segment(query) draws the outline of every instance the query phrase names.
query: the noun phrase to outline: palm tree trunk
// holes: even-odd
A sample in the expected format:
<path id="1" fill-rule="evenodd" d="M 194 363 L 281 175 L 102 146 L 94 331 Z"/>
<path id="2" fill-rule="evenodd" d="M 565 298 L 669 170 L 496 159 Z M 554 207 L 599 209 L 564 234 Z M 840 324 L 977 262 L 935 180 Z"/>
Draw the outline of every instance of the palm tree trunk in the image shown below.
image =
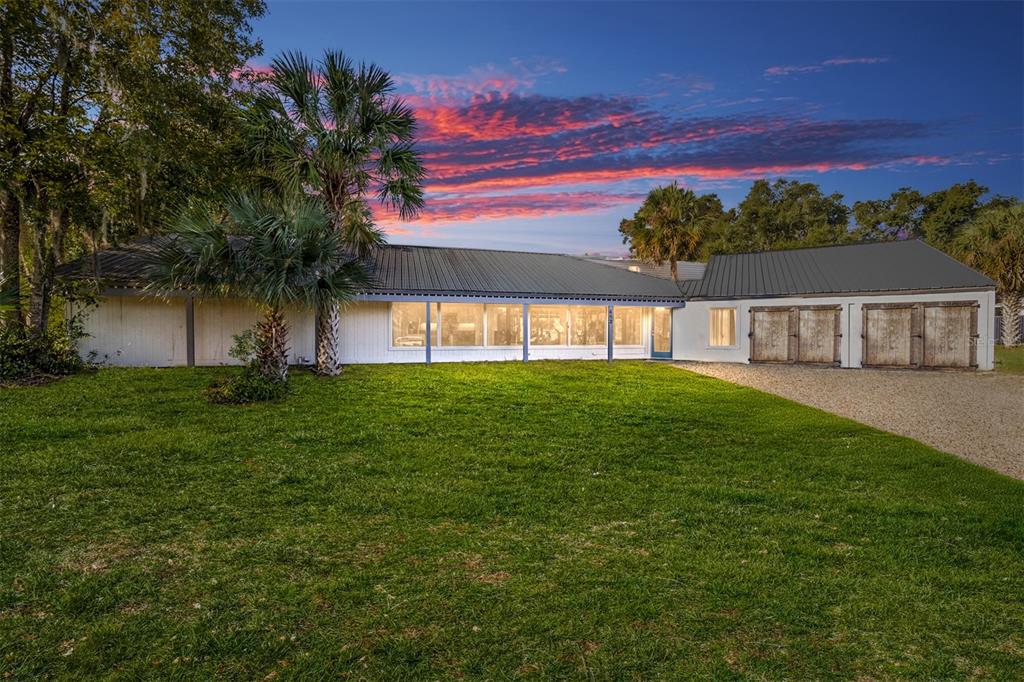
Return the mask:
<path id="1" fill-rule="evenodd" d="M 340 331 L 340 306 L 335 300 L 322 305 L 317 311 L 316 332 L 316 373 L 325 376 L 338 376 L 341 372 L 341 366 L 338 348 L 338 338 Z"/>
<path id="2" fill-rule="evenodd" d="M 267 308 L 264 319 L 257 324 L 257 359 L 260 373 L 263 377 L 276 382 L 286 382 L 288 378 L 288 363 L 287 359 L 288 347 L 288 327 L 280 310 L 276 308 Z"/>
<path id="3" fill-rule="evenodd" d="M 1003 322 L 1002 331 L 1002 345 L 1009 347 L 1020 344 L 1021 320 L 1021 309 L 1022 301 L 1021 296 L 1015 293 L 1005 293 L 1002 298 L 1002 318 Z"/>

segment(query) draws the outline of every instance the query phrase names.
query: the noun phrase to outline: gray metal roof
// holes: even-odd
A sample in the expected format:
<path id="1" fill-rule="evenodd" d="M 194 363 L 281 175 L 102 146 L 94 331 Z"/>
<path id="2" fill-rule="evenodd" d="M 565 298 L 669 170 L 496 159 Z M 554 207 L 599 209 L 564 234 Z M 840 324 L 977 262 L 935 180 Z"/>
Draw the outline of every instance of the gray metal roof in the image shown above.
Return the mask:
<path id="1" fill-rule="evenodd" d="M 626 269 L 644 274 L 651 275 L 665 279 L 671 279 L 671 267 L 670 262 L 665 262 L 660 265 L 656 265 L 633 259 L 591 258 L 587 259 L 603 264 Z M 689 261 L 676 261 L 678 281 L 699 279 L 703 276 L 707 263 Z"/>
<path id="2" fill-rule="evenodd" d="M 539 298 L 683 302 L 683 292 L 671 281 L 618 268 L 611 268 L 585 258 L 567 255 L 514 251 L 418 246 L 389 245 L 375 251 L 370 260 L 375 283 L 370 295 L 458 295 Z"/>
<path id="3" fill-rule="evenodd" d="M 684 288 L 690 298 L 735 298 L 825 294 L 982 288 L 995 286 L 992 280 L 920 240 L 907 240 L 766 252 L 713 256 L 702 279 L 694 289 Z"/>
<path id="4" fill-rule="evenodd" d="M 913 240 L 754 253 L 712 256 L 702 279 L 681 279 L 678 284 L 661 277 L 633 272 L 622 266 L 609 267 L 607 261 L 557 254 L 460 248 L 390 245 L 375 250 L 367 263 L 374 278 L 366 296 L 459 296 L 679 303 L 688 298 L 746 298 L 778 296 L 985 288 L 995 286 L 993 281 L 921 241 Z M 145 272 L 157 238 L 143 238 L 120 248 L 108 249 L 60 267 L 57 274 L 67 278 L 93 278 L 98 271 L 99 279 L 111 287 L 137 288 L 148 284 Z"/>
<path id="5" fill-rule="evenodd" d="M 682 303 L 685 298 L 680 288 L 670 281 L 621 269 L 607 267 L 581 257 L 543 253 L 421 246 L 388 245 L 375 250 L 366 263 L 374 279 L 371 286 L 364 294 L 370 296 L 465 296 L 515 298 L 530 298 Z M 100 281 L 111 287 L 137 288 L 147 285 L 146 269 L 155 248 L 156 238 L 140 239 L 122 247 L 104 250 L 60 267 L 58 274 L 66 278 L 92 278 L 98 273 Z"/>

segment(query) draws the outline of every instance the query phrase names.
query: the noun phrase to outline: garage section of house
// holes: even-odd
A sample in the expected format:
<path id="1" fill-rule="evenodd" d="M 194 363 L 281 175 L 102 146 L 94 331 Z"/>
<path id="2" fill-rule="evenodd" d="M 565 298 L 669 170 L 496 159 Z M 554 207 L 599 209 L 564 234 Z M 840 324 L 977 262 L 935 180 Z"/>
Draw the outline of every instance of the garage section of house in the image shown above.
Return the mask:
<path id="1" fill-rule="evenodd" d="M 993 281 L 919 240 L 908 240 L 758 253 L 712 256 L 701 278 L 681 283 L 688 294 L 686 308 L 674 311 L 673 354 L 674 359 L 707 361 L 805 364 L 827 366 L 920 369 L 992 369 L 994 360 L 995 290 Z"/>

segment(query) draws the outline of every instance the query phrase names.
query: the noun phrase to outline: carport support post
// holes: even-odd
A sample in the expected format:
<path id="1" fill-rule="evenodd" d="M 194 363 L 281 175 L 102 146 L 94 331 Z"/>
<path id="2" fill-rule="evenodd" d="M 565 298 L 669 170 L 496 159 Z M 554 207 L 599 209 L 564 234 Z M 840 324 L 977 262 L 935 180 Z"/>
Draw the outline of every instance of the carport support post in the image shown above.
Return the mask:
<path id="1" fill-rule="evenodd" d="M 529 360 L 529 305 L 525 303 L 522 306 L 522 328 L 523 340 L 522 344 L 523 348 L 523 361 L 526 362 Z"/>
<path id="2" fill-rule="evenodd" d="M 426 335 L 425 352 L 425 360 L 427 365 L 431 364 L 432 335 L 431 324 L 431 304 L 429 300 L 426 303 L 426 327 L 425 331 Z"/>
<path id="3" fill-rule="evenodd" d="M 195 367 L 195 331 L 194 298 L 191 296 L 187 296 L 185 302 L 186 324 L 186 345 L 187 367 Z"/>
<path id="4" fill-rule="evenodd" d="M 607 359 L 610 363 L 613 359 L 613 349 L 614 327 L 614 306 L 610 305 L 607 308 L 607 313 L 608 317 L 607 322 Z"/>

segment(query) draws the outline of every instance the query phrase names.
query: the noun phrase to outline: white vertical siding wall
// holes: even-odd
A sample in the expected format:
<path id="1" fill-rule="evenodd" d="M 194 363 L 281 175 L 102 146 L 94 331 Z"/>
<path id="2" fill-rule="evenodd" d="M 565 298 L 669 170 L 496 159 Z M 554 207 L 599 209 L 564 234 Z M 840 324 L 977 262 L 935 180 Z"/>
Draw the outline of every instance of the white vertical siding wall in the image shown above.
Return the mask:
<path id="1" fill-rule="evenodd" d="M 84 330 L 89 335 L 79 341 L 79 352 L 83 358 L 94 358 L 96 362 L 116 366 L 178 366 L 187 364 L 186 308 L 185 298 L 175 298 L 168 301 L 152 297 L 111 296 L 100 299 L 99 304 L 83 311 Z M 248 302 L 236 300 L 195 300 L 195 361 L 197 365 L 239 364 L 228 353 L 234 344 L 233 336 L 251 328 L 259 318 L 258 307 Z M 314 312 L 290 308 L 285 315 L 290 327 L 289 360 L 292 364 L 310 364 L 315 357 L 314 344 Z"/>
<path id="2" fill-rule="evenodd" d="M 240 364 L 228 354 L 234 344 L 234 337 L 253 327 L 261 316 L 258 306 L 248 301 L 224 299 L 195 300 L 195 363 L 200 366 L 211 365 Z M 287 309 L 284 314 L 289 327 L 289 363 L 294 364 L 312 364 L 315 358 L 314 323 L 314 312 L 302 309 Z"/>
<path id="3" fill-rule="evenodd" d="M 995 295 L 994 291 L 836 297 L 799 297 L 721 301 L 689 301 L 685 308 L 675 309 L 673 316 L 673 359 L 715 362 L 731 362 L 748 363 L 750 356 L 750 306 L 842 305 L 841 324 L 842 328 L 841 363 L 843 367 L 860 367 L 862 358 L 862 305 L 866 303 L 883 303 L 965 301 L 978 303 L 978 345 L 977 358 L 979 369 L 990 370 L 994 367 L 994 317 Z M 709 345 L 709 308 L 737 307 L 737 345 L 730 348 L 714 348 Z"/>
<path id="4" fill-rule="evenodd" d="M 168 301 L 130 297 L 109 297 L 101 300 L 99 305 L 80 311 L 87 336 L 79 341 L 79 351 L 83 358 L 115 366 L 173 366 L 187 364 L 186 310 L 183 298 Z"/>

